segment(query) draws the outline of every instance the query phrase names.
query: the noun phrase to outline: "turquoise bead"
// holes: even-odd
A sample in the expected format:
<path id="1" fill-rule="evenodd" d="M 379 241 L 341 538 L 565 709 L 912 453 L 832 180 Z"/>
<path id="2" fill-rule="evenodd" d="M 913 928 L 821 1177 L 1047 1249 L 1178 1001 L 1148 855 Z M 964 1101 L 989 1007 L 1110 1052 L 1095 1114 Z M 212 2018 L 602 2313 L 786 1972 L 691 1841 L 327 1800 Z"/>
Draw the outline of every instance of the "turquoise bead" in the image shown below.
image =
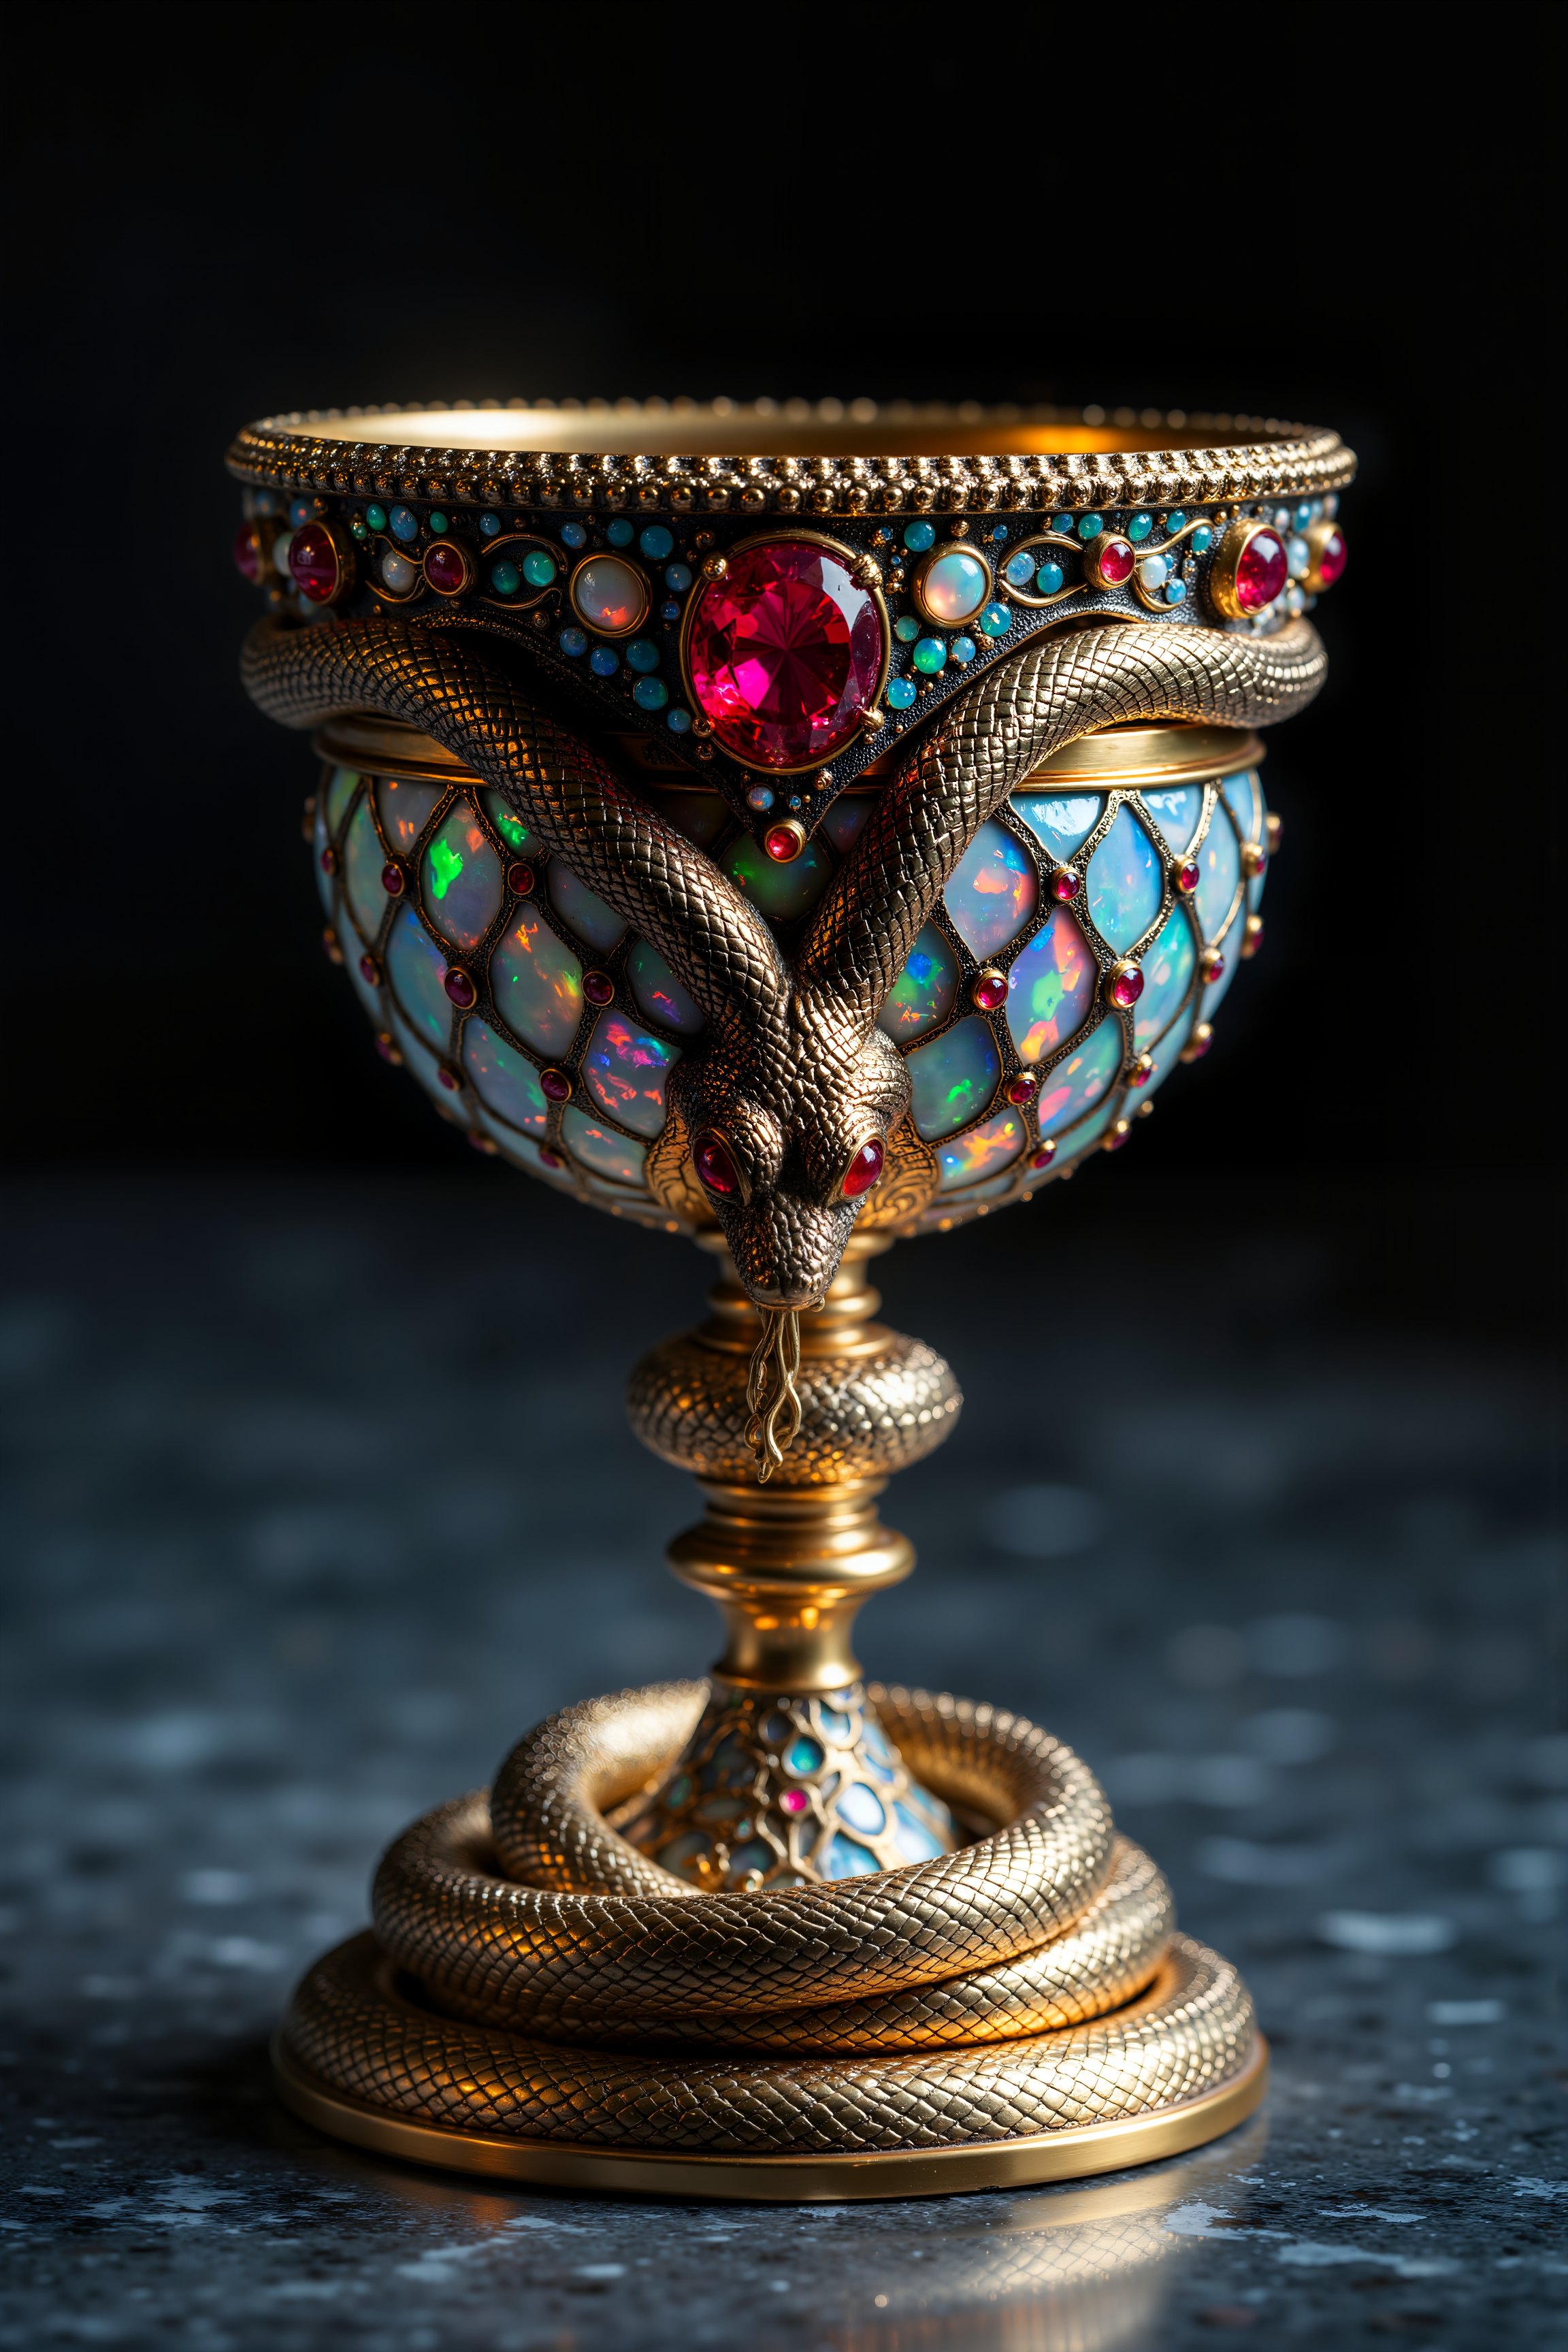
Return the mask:
<path id="1" fill-rule="evenodd" d="M 661 679 L 645 677 L 638 679 L 633 688 L 633 701 L 643 710 L 651 712 L 662 709 L 668 701 L 668 688 Z"/>
<path id="2" fill-rule="evenodd" d="M 604 677 L 610 677 L 615 676 L 619 667 L 619 657 L 612 648 L 605 646 L 595 646 L 590 656 L 590 667 L 595 675 Z"/>
<path id="3" fill-rule="evenodd" d="M 482 535 L 491 537 L 498 535 L 501 528 L 500 519 L 493 514 L 485 514 L 480 519 L 479 528 Z"/>
<path id="4" fill-rule="evenodd" d="M 889 681 L 886 692 L 888 703 L 895 709 L 903 710 L 910 707 L 916 699 L 918 690 L 910 680 L 896 677 Z"/>
<path id="5" fill-rule="evenodd" d="M 795 1774 L 808 1774 L 816 1770 L 823 1764 L 825 1752 L 816 1738 L 802 1735 L 794 1740 L 786 1751 L 784 1759 L 786 1769 Z"/>
<path id="6" fill-rule="evenodd" d="M 570 626 L 561 632 L 558 641 L 562 651 L 570 657 L 579 657 L 586 650 L 587 639 L 585 632 L 575 626 Z"/>
<path id="7" fill-rule="evenodd" d="M 501 561 L 494 564 L 489 574 L 489 583 L 493 593 L 500 596 L 510 596 L 515 594 L 521 587 L 522 575 L 518 566 L 509 562 Z"/>
<path id="8" fill-rule="evenodd" d="M 933 526 L 925 520 L 912 522 L 904 529 L 903 541 L 905 547 L 912 552 L 920 553 L 927 551 L 934 544 L 936 534 Z"/>
<path id="9" fill-rule="evenodd" d="M 1205 552 L 1213 542 L 1213 530 L 1206 525 L 1200 525 L 1192 532 L 1190 543 L 1194 551 L 1200 554 Z"/>
<path id="10" fill-rule="evenodd" d="M 928 636 L 921 638 L 915 644 L 911 656 L 912 666 L 923 675 L 936 675 L 946 666 L 947 649 L 944 640 Z"/>
<path id="11" fill-rule="evenodd" d="M 1141 512 L 1132 516 L 1127 526 L 1127 537 L 1134 542 L 1140 542 L 1148 537 L 1152 527 L 1152 517 L 1147 513 Z"/>
<path id="12" fill-rule="evenodd" d="M 1036 572 L 1034 584 L 1036 592 L 1043 595 L 1053 595 L 1060 592 L 1065 583 L 1065 573 L 1061 565 L 1054 561 L 1047 561 L 1041 563 Z"/>
<path id="13" fill-rule="evenodd" d="M 630 543 L 634 534 L 631 523 L 624 519 L 616 519 L 609 523 L 606 529 L 605 536 L 609 544 L 616 547 L 623 547 Z"/>
<path id="14" fill-rule="evenodd" d="M 920 635 L 921 625 L 913 615 L 903 614 L 894 623 L 894 634 L 899 642 L 911 645 Z"/>
<path id="15" fill-rule="evenodd" d="M 1074 519 L 1069 513 L 1059 513 L 1053 517 L 1051 522 L 1051 530 L 1058 534 L 1070 534 L 1074 527 Z"/>
<path id="16" fill-rule="evenodd" d="M 1027 589 L 1031 584 L 1036 568 L 1036 558 L 1030 550 L 1022 550 L 1013 555 L 1004 566 L 1004 576 L 1010 586 Z"/>
<path id="17" fill-rule="evenodd" d="M 405 542 L 410 541 L 416 538 L 419 527 L 417 518 L 406 506 L 399 505 L 392 508 L 389 518 L 390 528 L 394 536 Z"/>
<path id="18" fill-rule="evenodd" d="M 521 567 L 523 577 L 534 587 L 548 587 L 556 576 L 556 567 L 553 558 L 544 550 L 535 549 L 530 551 L 524 557 Z"/>
<path id="19" fill-rule="evenodd" d="M 1091 540 L 1100 534 L 1104 528 L 1103 518 L 1095 512 L 1079 518 L 1077 528 L 1079 537 L 1086 541 Z"/>
<path id="20" fill-rule="evenodd" d="M 1185 522 L 1184 511 L 1178 509 L 1169 513 L 1163 518 L 1164 528 L 1167 533 L 1175 533 L 1184 529 Z"/>
<path id="21" fill-rule="evenodd" d="M 665 567 L 664 577 L 666 584 L 672 593 L 681 593 L 690 587 L 693 575 L 689 566 L 682 562 L 673 561 Z"/>
<path id="22" fill-rule="evenodd" d="M 585 543 L 587 535 L 584 526 L 575 521 L 568 521 L 561 527 L 560 536 L 563 545 L 574 550 L 581 549 Z"/>
<path id="23" fill-rule="evenodd" d="M 373 503 L 366 508 L 365 520 L 372 531 L 379 533 L 386 530 L 388 520 L 386 509 L 379 504 Z"/>
<path id="24" fill-rule="evenodd" d="M 672 533 L 664 525 L 656 524 L 646 527 L 640 533 L 638 542 L 641 552 L 650 562 L 661 562 L 672 554 L 674 543 Z"/>
<path id="25" fill-rule="evenodd" d="M 667 712 L 666 722 L 668 728 L 678 734 L 689 731 L 692 722 L 690 713 L 681 706 L 675 706 Z"/>
<path id="26" fill-rule="evenodd" d="M 961 666 L 967 666 L 976 656 L 977 648 L 973 638 L 965 635 L 960 635 L 952 641 L 949 647 L 949 656 L 952 661 Z"/>
<path id="27" fill-rule="evenodd" d="M 446 534 L 449 527 L 447 516 L 439 510 L 433 509 L 428 518 L 428 522 L 431 531 L 437 536 Z"/>
<path id="28" fill-rule="evenodd" d="M 1186 594 L 1185 582 L 1178 578 L 1169 581 L 1166 584 L 1163 593 L 1164 602 L 1169 606 L 1176 606 L 1184 601 Z"/>
<path id="29" fill-rule="evenodd" d="M 660 657 L 658 647 L 650 641 L 639 639 L 632 642 L 626 649 L 626 660 L 632 669 L 641 675 L 650 674 L 658 668 Z"/>
<path id="30" fill-rule="evenodd" d="M 998 604 L 990 604 L 979 616 L 977 625 L 984 635 L 994 638 L 1005 635 L 1012 625 L 1012 615 L 1007 608 Z"/>

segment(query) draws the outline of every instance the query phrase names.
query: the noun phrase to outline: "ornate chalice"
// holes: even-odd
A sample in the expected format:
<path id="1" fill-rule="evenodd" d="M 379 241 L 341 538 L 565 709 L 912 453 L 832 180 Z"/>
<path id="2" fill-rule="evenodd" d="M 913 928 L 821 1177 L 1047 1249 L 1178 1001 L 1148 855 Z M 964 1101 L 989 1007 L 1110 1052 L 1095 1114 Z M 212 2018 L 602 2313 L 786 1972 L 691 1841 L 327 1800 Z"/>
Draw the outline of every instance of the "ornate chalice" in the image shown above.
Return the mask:
<path id="1" fill-rule="evenodd" d="M 1317 693 L 1326 665 L 1309 612 L 1345 563 L 1337 503 L 1354 462 L 1333 435 L 1247 419 L 825 404 L 395 408 L 272 419 L 241 433 L 228 461 L 246 490 L 236 558 L 267 599 L 242 665 L 259 707 L 314 737 L 324 769 L 307 816 L 332 956 L 361 994 L 377 1041 L 475 1145 L 610 1213 L 690 1235 L 716 1261 L 710 1318 L 637 1367 L 628 1403 L 643 1442 L 698 1476 L 707 1513 L 669 1548 L 671 1568 L 718 1601 L 728 1639 L 711 1676 L 586 1701 L 529 1732 L 483 1791 L 440 1808 L 393 1844 L 375 1879 L 374 1929 L 323 1958 L 300 1985 L 275 2054 L 282 2095 L 329 2132 L 421 2160 L 577 2186 L 753 2198 L 861 2197 L 1062 2179 L 1179 2151 L 1228 2130 L 1262 2096 L 1267 2057 L 1237 1970 L 1177 1929 L 1166 1881 L 1125 1839 L 1086 1765 L 1040 1728 L 984 1704 L 865 1682 L 850 1643 L 856 1609 L 914 1564 L 876 1509 L 889 1474 L 941 1443 L 961 1402 L 942 1359 L 876 1321 L 875 1255 L 1032 1196 L 1124 1140 L 1175 1066 L 1202 1056 L 1222 996 L 1262 935 L 1258 902 L 1278 829 L 1263 801 L 1258 733 Z"/>

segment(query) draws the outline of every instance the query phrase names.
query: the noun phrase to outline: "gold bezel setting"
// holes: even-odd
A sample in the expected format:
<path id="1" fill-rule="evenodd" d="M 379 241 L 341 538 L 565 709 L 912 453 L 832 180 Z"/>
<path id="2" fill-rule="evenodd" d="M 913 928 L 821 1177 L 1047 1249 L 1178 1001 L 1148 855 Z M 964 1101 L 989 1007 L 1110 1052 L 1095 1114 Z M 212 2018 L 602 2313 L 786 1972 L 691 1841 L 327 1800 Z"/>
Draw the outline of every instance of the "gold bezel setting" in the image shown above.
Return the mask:
<path id="1" fill-rule="evenodd" d="M 965 538 L 939 542 L 920 557 L 910 577 L 908 591 L 920 616 L 933 627 L 958 632 L 973 626 L 996 593 L 996 569 L 982 548 Z M 940 614 L 931 607 L 925 591 L 930 573 L 941 561 L 960 555 L 967 557 L 978 563 L 985 581 L 984 590 L 972 612 L 961 617 Z"/>

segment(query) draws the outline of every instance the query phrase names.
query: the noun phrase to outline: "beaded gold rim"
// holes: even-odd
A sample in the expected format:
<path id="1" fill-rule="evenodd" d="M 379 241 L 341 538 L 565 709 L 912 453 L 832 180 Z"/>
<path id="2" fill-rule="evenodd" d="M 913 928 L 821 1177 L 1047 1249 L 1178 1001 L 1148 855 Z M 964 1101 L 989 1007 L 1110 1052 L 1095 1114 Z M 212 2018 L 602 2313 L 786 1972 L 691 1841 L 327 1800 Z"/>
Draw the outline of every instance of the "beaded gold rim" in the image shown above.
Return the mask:
<path id="1" fill-rule="evenodd" d="M 397 2118 L 328 2087 L 289 2054 L 279 2032 L 271 2047 L 273 2082 L 279 2099 L 299 2118 L 333 2137 L 378 2154 L 463 2172 L 598 2193 L 672 2195 L 704 2200 L 773 2202 L 855 2201 L 1030 2186 L 1095 2176 L 1186 2153 L 1230 2132 L 1257 2110 L 1268 2088 L 1269 2052 L 1260 2034 L 1242 2072 L 1215 2090 L 1152 2116 L 1007 2140 L 984 2141 L 949 2149 L 748 2158 L 571 2146 L 458 2130 Z"/>

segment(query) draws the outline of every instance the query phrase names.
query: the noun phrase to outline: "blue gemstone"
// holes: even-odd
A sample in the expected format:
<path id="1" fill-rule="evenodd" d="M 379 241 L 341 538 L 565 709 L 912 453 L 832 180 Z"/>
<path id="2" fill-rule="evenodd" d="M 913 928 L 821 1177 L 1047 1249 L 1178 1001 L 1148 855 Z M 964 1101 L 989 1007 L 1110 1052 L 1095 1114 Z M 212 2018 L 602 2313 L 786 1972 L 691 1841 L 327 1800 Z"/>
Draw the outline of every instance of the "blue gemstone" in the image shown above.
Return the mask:
<path id="1" fill-rule="evenodd" d="M 1030 585 L 1036 567 L 1036 558 L 1027 549 L 1014 553 L 1004 567 L 1004 576 L 1009 585 L 1026 589 Z"/>
<path id="2" fill-rule="evenodd" d="M 531 585 L 542 588 L 550 585 L 556 576 L 556 565 L 553 558 L 543 549 L 532 549 L 524 557 L 521 568 L 523 576 Z"/>
<path id="3" fill-rule="evenodd" d="M 886 1764 L 891 1764 L 891 1750 L 879 1725 L 868 1717 L 863 1726 L 860 1743 L 864 1751 Z"/>
<path id="4" fill-rule="evenodd" d="M 419 527 L 417 518 L 406 506 L 397 505 L 392 509 L 389 519 L 391 530 L 395 537 L 406 542 L 414 540 L 417 535 Z"/>
<path id="5" fill-rule="evenodd" d="M 1186 519 L 1184 510 L 1177 509 L 1167 514 L 1163 518 L 1163 527 L 1168 533 L 1174 533 L 1184 530 Z"/>
<path id="6" fill-rule="evenodd" d="M 748 790 L 746 795 L 747 804 L 755 811 L 764 813 L 773 805 L 774 795 L 771 789 L 764 785 L 755 785 Z"/>
<path id="7" fill-rule="evenodd" d="M 658 646 L 643 638 L 632 642 L 626 649 L 625 658 L 631 668 L 640 674 L 649 674 L 657 670 L 660 658 Z"/>
<path id="8" fill-rule="evenodd" d="M 886 1812 L 881 1801 L 871 1789 L 862 1782 L 854 1782 L 840 1791 L 837 1801 L 838 1812 L 850 1827 L 868 1834 L 879 1834 L 886 1826 Z"/>
<path id="9" fill-rule="evenodd" d="M 911 645 L 921 635 L 921 623 L 910 614 L 903 614 L 894 623 L 894 634 L 899 642 Z"/>
<path id="10" fill-rule="evenodd" d="M 1206 551 L 1212 542 L 1213 531 L 1208 525 L 1200 525 L 1192 532 L 1190 543 L 1194 551 L 1200 554 Z"/>
<path id="11" fill-rule="evenodd" d="M 309 499 L 300 498 L 291 502 L 289 510 L 289 520 L 297 527 L 312 519 L 315 511 L 314 501 Z M 924 543 L 929 545 L 929 540 Z"/>
<path id="12" fill-rule="evenodd" d="M 1298 505 L 1294 513 L 1294 527 L 1299 531 L 1305 531 L 1312 520 L 1312 509 L 1310 502 L 1304 502 Z"/>
<path id="13" fill-rule="evenodd" d="M 947 649 L 945 641 L 940 638 L 927 636 L 920 638 L 914 646 L 911 657 L 912 666 L 923 675 L 936 675 L 946 666 Z"/>
<path id="14" fill-rule="evenodd" d="M 580 549 L 585 544 L 587 533 L 584 527 L 578 522 L 569 521 L 562 526 L 560 535 L 563 543 L 570 548 Z"/>
<path id="15" fill-rule="evenodd" d="M 794 1727 L 789 1717 L 781 1712 L 775 1711 L 765 1719 L 761 1727 L 761 1736 L 771 1746 L 781 1746 L 792 1734 Z"/>
<path id="16" fill-rule="evenodd" d="M 979 616 L 977 625 L 983 634 L 990 637 L 998 637 L 1005 634 L 1012 625 L 1013 617 L 1007 608 L 998 604 L 992 604 L 987 605 Z"/>
<path id="17" fill-rule="evenodd" d="M 1186 593 L 1185 583 L 1179 578 L 1169 580 L 1163 590 L 1164 600 L 1167 605 L 1173 606 L 1180 604 L 1184 600 Z"/>
<path id="18" fill-rule="evenodd" d="M 1197 829 L 1204 807 L 1204 788 L 1195 786 L 1144 790 L 1140 797 L 1172 851 L 1179 856 L 1186 850 Z"/>
<path id="19" fill-rule="evenodd" d="M 961 666 L 967 666 L 975 656 L 977 649 L 974 640 L 966 635 L 960 635 L 952 639 L 949 647 L 950 659 Z"/>
<path id="20" fill-rule="evenodd" d="M 937 1858 L 944 1852 L 944 1846 L 931 1828 L 902 1804 L 895 1801 L 895 1841 L 901 1856 L 911 1864 Z"/>
<path id="21" fill-rule="evenodd" d="M 1005 525 L 997 525 L 990 534 L 993 543 L 997 544 L 1004 543 L 1008 536 Z"/>
<path id="22" fill-rule="evenodd" d="M 886 698 L 890 707 L 898 710 L 905 710 L 916 701 L 917 689 L 912 681 L 899 677 L 890 680 L 886 690 Z"/>
<path id="23" fill-rule="evenodd" d="M 828 1738 L 842 1745 L 849 1741 L 853 1727 L 850 1717 L 823 1705 L 819 1706 L 819 1715 L 823 1728 Z"/>
<path id="24" fill-rule="evenodd" d="M 1074 519 L 1069 513 L 1060 513 L 1052 517 L 1051 529 L 1058 534 L 1070 534 L 1074 527 Z"/>
<path id="25" fill-rule="evenodd" d="M 662 618 L 668 623 L 679 619 L 682 607 L 678 602 L 671 600 L 665 603 L 660 609 Z"/>
<path id="26" fill-rule="evenodd" d="M 925 520 L 912 522 L 905 528 L 903 534 L 904 546 L 911 551 L 918 553 L 926 551 L 934 544 L 936 534 L 933 526 Z"/>
<path id="27" fill-rule="evenodd" d="M 1094 829 L 1100 819 L 1103 801 L 1097 795 L 1032 793 L 1015 794 L 1012 803 L 1016 811 L 1058 862 L 1066 863 Z"/>
<path id="28" fill-rule="evenodd" d="M 590 667 L 595 675 L 604 677 L 613 677 L 620 667 L 618 655 L 612 647 L 595 646 L 590 656 Z"/>
<path id="29" fill-rule="evenodd" d="M 652 711 L 663 709 L 668 699 L 668 689 L 663 681 L 656 677 L 644 677 L 637 679 L 633 688 L 633 700 L 642 710 Z"/>
<path id="30" fill-rule="evenodd" d="M 584 631 L 575 626 L 569 626 L 562 631 L 558 641 L 562 651 L 571 657 L 579 657 L 586 649 L 588 641 Z"/>
<path id="31" fill-rule="evenodd" d="M 373 503 L 366 508 L 365 520 L 373 532 L 384 532 L 387 527 L 387 514 L 385 509 L 378 503 Z"/>
<path id="32" fill-rule="evenodd" d="M 1095 512 L 1079 518 L 1076 528 L 1079 536 L 1087 541 L 1100 535 L 1104 528 L 1103 518 Z"/>
<path id="33" fill-rule="evenodd" d="M 689 566 L 679 561 L 666 565 L 664 576 L 667 586 L 673 592 L 679 593 L 689 588 L 692 579 L 692 573 Z"/>
<path id="34" fill-rule="evenodd" d="M 661 562 L 672 553 L 674 543 L 672 533 L 663 525 L 655 524 L 646 527 L 640 533 L 638 542 L 641 552 L 650 562 Z"/>
<path id="35" fill-rule="evenodd" d="M 489 577 L 492 592 L 498 595 L 510 596 L 516 593 L 521 583 L 522 575 L 517 564 L 501 560 L 493 565 Z"/>
<path id="36" fill-rule="evenodd" d="M 1152 527 L 1152 518 L 1149 513 L 1140 512 L 1132 516 L 1127 524 L 1127 537 L 1134 542 L 1139 542 L 1147 538 Z"/>
<path id="37" fill-rule="evenodd" d="M 1061 565 L 1054 561 L 1047 561 L 1039 565 L 1035 575 L 1035 586 L 1037 593 L 1045 595 L 1054 594 L 1059 592 L 1065 583 L 1065 573 Z"/>
<path id="38" fill-rule="evenodd" d="M 817 1858 L 817 1867 L 825 1877 L 830 1880 L 840 1880 L 852 1875 L 878 1873 L 879 1866 L 868 1850 L 839 1832 L 835 1832 L 828 1842 L 825 1852 Z"/>
<path id="39" fill-rule="evenodd" d="M 633 534 L 633 525 L 624 519 L 618 518 L 607 524 L 605 537 L 611 546 L 623 547 L 630 543 Z"/>
<path id="40" fill-rule="evenodd" d="M 433 509 L 429 514 L 428 522 L 431 531 L 437 535 L 444 535 L 449 528 L 448 518 L 439 510 Z"/>
<path id="41" fill-rule="evenodd" d="M 487 513 L 480 518 L 479 527 L 482 536 L 490 537 L 498 535 L 501 527 L 500 520 L 496 515 Z"/>
<path id="42" fill-rule="evenodd" d="M 802 1735 L 794 1740 L 785 1753 L 784 1760 L 787 1769 L 795 1774 L 806 1774 L 816 1771 L 823 1764 L 825 1752 L 816 1739 L 805 1735 Z"/>
<path id="43" fill-rule="evenodd" d="M 672 731 L 682 733 L 689 730 L 692 722 L 690 714 L 684 707 L 675 706 L 667 712 L 666 720 L 667 727 Z"/>

